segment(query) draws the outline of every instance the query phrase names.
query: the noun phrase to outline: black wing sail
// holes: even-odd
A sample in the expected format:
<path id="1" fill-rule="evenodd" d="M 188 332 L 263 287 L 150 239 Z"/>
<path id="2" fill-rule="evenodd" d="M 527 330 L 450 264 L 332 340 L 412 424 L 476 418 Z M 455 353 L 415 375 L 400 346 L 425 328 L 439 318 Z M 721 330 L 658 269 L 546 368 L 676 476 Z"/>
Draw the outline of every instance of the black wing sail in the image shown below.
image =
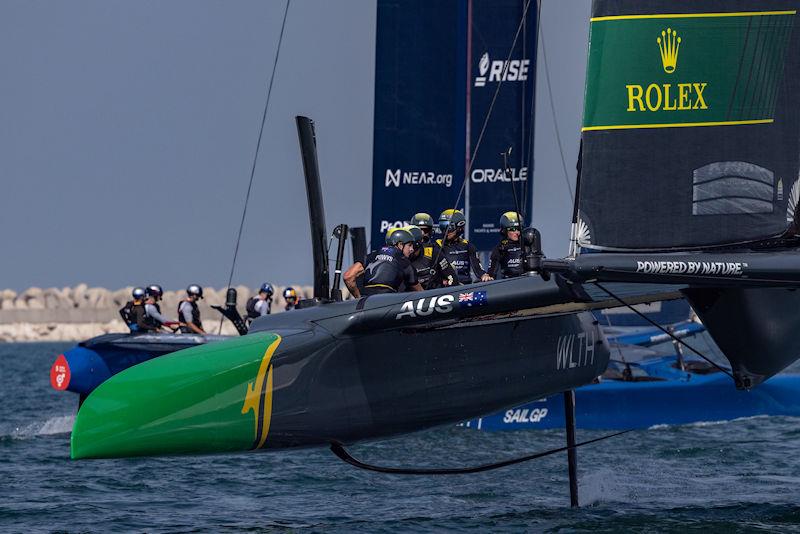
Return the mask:
<path id="1" fill-rule="evenodd" d="M 750 388 L 785 368 L 800 356 L 800 338 L 793 334 L 800 326 L 800 255 L 796 236 L 800 159 L 800 42 L 797 1 L 717 0 L 683 1 L 595 0 L 592 13 L 583 127 L 580 185 L 573 238 L 582 254 L 567 262 L 567 275 L 582 283 L 603 282 L 677 284 L 730 362 L 738 387 Z"/>
<path id="2" fill-rule="evenodd" d="M 579 202 L 580 246 L 600 250 L 674 250 L 722 246 L 775 239 L 794 232 L 795 208 L 799 192 L 798 177 L 800 110 L 796 103 L 800 90 L 800 59 L 796 1 L 703 1 L 663 2 L 632 0 L 596 0 L 593 5 L 582 139 L 583 143 L 581 188 Z"/>

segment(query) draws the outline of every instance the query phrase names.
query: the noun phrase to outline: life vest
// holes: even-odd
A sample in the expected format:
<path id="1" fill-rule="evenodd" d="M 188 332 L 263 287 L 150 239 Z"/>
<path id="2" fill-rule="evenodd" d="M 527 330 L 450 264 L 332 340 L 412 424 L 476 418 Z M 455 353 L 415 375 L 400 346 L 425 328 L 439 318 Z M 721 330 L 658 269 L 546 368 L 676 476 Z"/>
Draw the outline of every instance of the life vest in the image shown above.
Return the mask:
<path id="1" fill-rule="evenodd" d="M 144 303 L 140 300 L 133 300 L 127 302 L 124 307 L 119 310 L 119 312 L 124 321 L 132 332 L 137 332 L 139 329 L 139 321 L 144 319 L 145 315 Z"/>
<path id="2" fill-rule="evenodd" d="M 192 320 L 191 322 L 201 329 L 203 328 L 202 323 L 200 319 L 200 312 L 196 302 L 194 302 L 187 300 L 182 300 L 178 305 L 177 313 L 179 322 L 184 322 L 180 309 L 183 303 L 185 302 L 190 304 L 192 308 Z M 187 327 L 181 326 L 180 328 L 182 333 L 193 333 L 193 331 Z"/>
<path id="3" fill-rule="evenodd" d="M 248 318 L 253 319 L 260 317 L 260 315 L 255 308 L 256 304 L 259 299 L 255 296 L 250 297 L 246 303 L 246 313 Z"/>

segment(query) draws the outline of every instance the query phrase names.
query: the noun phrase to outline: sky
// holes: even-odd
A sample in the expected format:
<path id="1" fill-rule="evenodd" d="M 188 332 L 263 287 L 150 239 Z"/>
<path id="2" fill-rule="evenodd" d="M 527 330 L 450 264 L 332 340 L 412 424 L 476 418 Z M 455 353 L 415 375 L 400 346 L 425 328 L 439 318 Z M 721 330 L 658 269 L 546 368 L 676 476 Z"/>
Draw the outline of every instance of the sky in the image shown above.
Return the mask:
<path id="1" fill-rule="evenodd" d="M 0 288 L 59 287 L 81 284 L 111 288 L 156 283 L 173 290 L 193 283 L 224 288 L 228 278 L 285 5 L 285 1 L 134 0 L 1 0 L 0 5 L 0 255 Z M 233 283 L 257 286 L 266 280 L 278 285 L 312 283 L 309 228 L 294 115 L 303 114 L 315 119 L 328 230 L 338 223 L 370 227 L 376 7 L 373 0 L 291 0 Z M 547 54 L 556 121 L 551 110 L 540 41 L 537 86 L 533 217 L 549 256 L 566 254 L 572 203 L 567 185 L 574 189 L 588 34 L 589 0 L 542 0 L 542 36 Z M 554 132 L 559 125 L 567 176 Z"/>

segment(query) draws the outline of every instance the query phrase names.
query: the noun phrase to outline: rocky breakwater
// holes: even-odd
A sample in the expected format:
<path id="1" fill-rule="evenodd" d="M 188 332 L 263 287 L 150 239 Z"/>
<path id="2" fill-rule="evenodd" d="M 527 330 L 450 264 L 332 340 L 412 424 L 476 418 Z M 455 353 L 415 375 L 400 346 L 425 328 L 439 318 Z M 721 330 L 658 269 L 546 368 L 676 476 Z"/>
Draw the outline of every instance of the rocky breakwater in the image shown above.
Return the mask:
<path id="1" fill-rule="evenodd" d="M 128 330 L 120 318 L 119 310 L 131 297 L 132 287 L 112 290 L 81 284 L 72 288 L 29 288 L 19 293 L 8 289 L 0 291 L 0 342 L 33 341 L 76 341 L 111 332 L 124 332 Z M 226 293 L 225 289 L 204 288 L 204 298 L 199 305 L 206 332 L 215 333 L 219 332 L 220 316 L 210 305 L 224 305 Z M 166 291 L 161 305 L 162 311 L 169 319 L 176 319 L 178 302 L 185 297 L 185 289 Z M 245 302 L 255 292 L 250 287 L 237 286 L 239 310 L 244 315 Z M 284 311 L 285 303 L 282 294 L 284 287 L 276 286 L 276 294 L 273 300 L 272 313 L 278 313 Z M 293 286 L 301 298 L 312 296 L 313 288 L 309 286 Z M 226 319 L 223 323 L 222 333 L 234 335 L 236 331 Z"/>

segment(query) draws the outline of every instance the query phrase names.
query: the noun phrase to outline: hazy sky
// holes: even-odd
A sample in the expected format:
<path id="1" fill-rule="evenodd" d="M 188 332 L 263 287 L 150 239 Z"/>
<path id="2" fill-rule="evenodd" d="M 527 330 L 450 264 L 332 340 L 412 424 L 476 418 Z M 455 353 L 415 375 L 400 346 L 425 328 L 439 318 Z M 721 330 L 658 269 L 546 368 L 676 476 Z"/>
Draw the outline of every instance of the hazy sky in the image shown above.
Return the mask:
<path id="1" fill-rule="evenodd" d="M 218 287 L 226 285 L 285 4 L 283 0 L 257 1 L 57 1 L 1 0 L 0 15 L 0 289 L 73 285 L 81 282 L 111 288 L 156 282 L 173 289 L 192 283 Z M 371 0 L 292 0 L 233 283 L 311 283 L 309 231 L 294 116 L 303 113 L 315 119 L 328 229 L 340 222 L 368 226 L 370 212 L 376 6 Z M 582 102 L 589 13 L 589 0 L 544 0 L 542 22 L 557 115 L 570 179 L 574 181 Z M 541 55 L 538 65 L 534 220 L 542 231 L 546 253 L 557 256 L 566 253 L 571 204 L 558 151 Z"/>

